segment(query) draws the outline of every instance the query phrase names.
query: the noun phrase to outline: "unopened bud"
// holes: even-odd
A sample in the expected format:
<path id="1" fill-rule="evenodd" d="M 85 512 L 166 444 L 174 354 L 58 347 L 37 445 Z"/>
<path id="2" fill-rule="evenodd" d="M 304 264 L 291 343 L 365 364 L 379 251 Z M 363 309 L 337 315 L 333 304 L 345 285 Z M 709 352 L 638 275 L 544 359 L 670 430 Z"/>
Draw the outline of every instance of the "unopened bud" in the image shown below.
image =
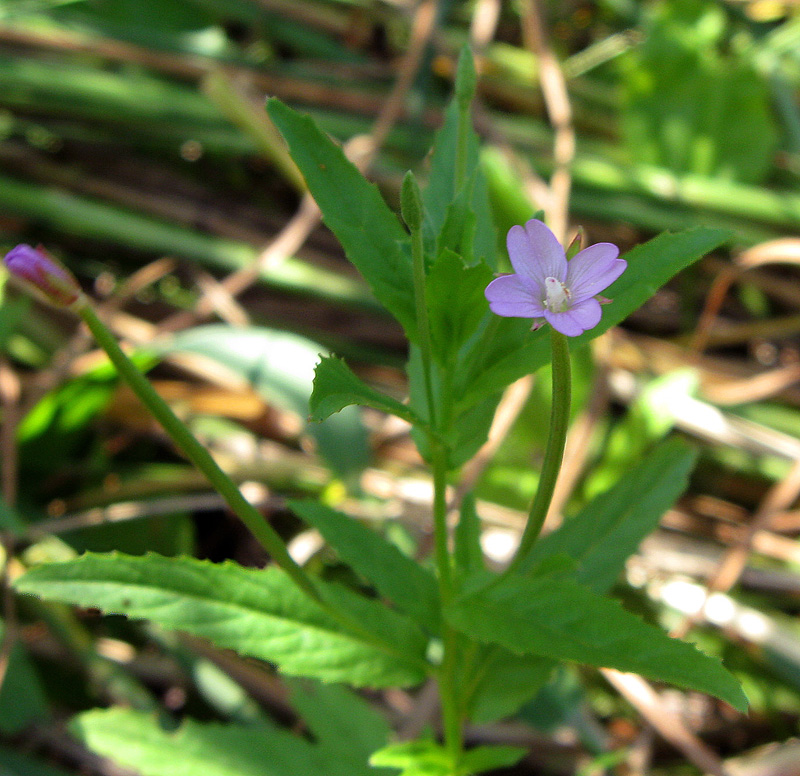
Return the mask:
<path id="1" fill-rule="evenodd" d="M 22 244 L 12 249 L 4 258 L 5 265 L 11 275 L 21 281 L 23 285 L 45 301 L 60 307 L 71 307 L 82 297 L 82 292 L 77 281 L 69 271 L 41 247 L 34 248 L 28 245 Z"/>
<path id="2" fill-rule="evenodd" d="M 456 73 L 455 92 L 455 97 L 461 111 L 469 110 L 469 106 L 475 94 L 477 79 L 474 60 L 472 52 L 469 46 L 465 45 L 462 49 L 459 56 Z"/>
<path id="3" fill-rule="evenodd" d="M 406 224 L 412 233 L 421 229 L 423 220 L 423 208 L 420 190 L 416 180 L 412 172 L 408 171 L 403 180 L 401 191 L 401 214 Z"/>

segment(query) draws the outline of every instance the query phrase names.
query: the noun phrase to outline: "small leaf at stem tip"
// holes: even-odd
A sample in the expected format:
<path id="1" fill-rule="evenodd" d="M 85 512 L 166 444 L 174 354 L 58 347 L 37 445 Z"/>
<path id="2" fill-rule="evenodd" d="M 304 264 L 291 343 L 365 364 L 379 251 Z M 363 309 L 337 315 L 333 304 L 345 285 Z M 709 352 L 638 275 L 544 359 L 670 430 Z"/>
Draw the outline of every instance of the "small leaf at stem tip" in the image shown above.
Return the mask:
<path id="1" fill-rule="evenodd" d="M 416 232 L 421 229 L 423 221 L 423 208 L 421 194 L 415 177 L 411 171 L 408 171 L 403 180 L 401 191 L 401 214 L 407 226 L 412 232 Z"/>
<path id="2" fill-rule="evenodd" d="M 458 61 L 456 73 L 455 93 L 455 97 L 460 109 L 463 111 L 468 109 L 476 90 L 476 85 L 477 79 L 473 55 L 469 46 L 465 45 L 461 50 Z"/>
<path id="3" fill-rule="evenodd" d="M 80 286 L 70 271 L 46 252 L 42 246 L 35 248 L 25 244 L 20 244 L 7 253 L 4 259 L 5 266 L 11 275 L 22 282 L 25 288 L 43 300 L 59 307 L 71 307 L 83 296 Z"/>

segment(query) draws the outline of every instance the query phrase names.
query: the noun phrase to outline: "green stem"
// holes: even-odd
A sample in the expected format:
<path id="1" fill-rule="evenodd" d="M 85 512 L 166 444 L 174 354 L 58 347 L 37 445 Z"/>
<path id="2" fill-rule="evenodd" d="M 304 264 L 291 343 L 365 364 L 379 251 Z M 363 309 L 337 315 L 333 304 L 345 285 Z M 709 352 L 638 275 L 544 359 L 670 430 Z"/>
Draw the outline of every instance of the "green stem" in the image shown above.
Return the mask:
<path id="1" fill-rule="evenodd" d="M 515 557 L 501 576 L 517 570 L 530 553 L 542 529 L 553 495 L 557 479 L 562 463 L 569 421 L 571 398 L 571 385 L 569 347 L 567 337 L 553 329 L 551 331 L 552 353 L 552 401 L 549 434 L 538 487 L 530 509 L 528 520 Z"/>
<path id="2" fill-rule="evenodd" d="M 245 499 L 236 485 L 222 470 L 204 446 L 198 441 L 158 394 L 147 379 L 121 350 L 114 336 L 99 319 L 90 305 L 86 302 L 77 310 L 89 329 L 118 371 L 176 444 L 222 496 L 232 510 L 242 521 L 275 561 L 301 589 L 317 602 L 322 603 L 321 597 L 312 580 L 289 554 L 284 543 L 260 512 Z"/>
<path id="3" fill-rule="evenodd" d="M 457 632 L 449 626 L 443 615 L 443 646 L 444 652 L 439 674 L 439 687 L 445 745 L 454 764 L 459 762 L 463 746 L 463 742 L 457 676 L 459 667 L 458 658 L 459 641 Z M 440 441 L 431 436 L 433 477 L 434 485 L 433 516 L 434 522 L 435 556 L 437 568 L 440 598 L 443 610 L 449 603 L 453 595 L 453 583 L 451 561 L 448 544 L 446 489 L 447 481 L 447 465 L 446 450 Z"/>

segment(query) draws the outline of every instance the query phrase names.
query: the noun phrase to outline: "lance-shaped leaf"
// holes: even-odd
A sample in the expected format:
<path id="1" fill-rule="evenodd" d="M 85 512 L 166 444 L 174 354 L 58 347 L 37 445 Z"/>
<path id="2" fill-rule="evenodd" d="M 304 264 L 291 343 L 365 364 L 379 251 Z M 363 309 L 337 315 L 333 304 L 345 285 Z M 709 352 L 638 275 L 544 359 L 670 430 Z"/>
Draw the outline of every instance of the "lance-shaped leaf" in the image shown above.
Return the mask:
<path id="1" fill-rule="evenodd" d="M 352 568 L 375 585 L 379 592 L 422 625 L 435 633 L 439 628 L 439 601 L 437 584 L 433 576 L 413 560 L 403 555 L 397 547 L 384 539 L 377 533 L 349 516 L 315 502 L 290 501 L 289 507 L 305 521 L 319 530 L 325 539 Z"/>
<path id="2" fill-rule="evenodd" d="M 367 406 L 401 418 L 413 424 L 419 423 L 420 419 L 413 410 L 390 396 L 383 394 L 367 385 L 350 370 L 343 360 L 335 357 L 322 357 L 316 368 L 312 392 L 309 403 L 311 413 L 310 418 L 315 421 L 322 421 L 349 405 Z"/>
<path id="3" fill-rule="evenodd" d="M 645 459 L 632 469 L 612 488 L 594 499 L 574 517 L 568 520 L 557 530 L 539 540 L 525 564 L 525 568 L 531 568 L 548 556 L 565 554 L 579 562 L 576 580 L 599 593 L 608 590 L 616 580 L 623 568 L 627 557 L 633 553 L 644 538 L 655 529 L 665 511 L 669 509 L 686 487 L 696 456 L 686 444 L 674 438 L 658 446 Z"/>
<path id="4" fill-rule="evenodd" d="M 369 183 L 325 132 L 321 131 L 311 117 L 298 113 L 274 98 L 268 102 L 268 113 L 290 147 L 290 154 L 303 174 L 310 191 L 322 212 L 325 222 L 341 243 L 349 259 L 358 269 L 378 299 L 401 323 L 410 339 L 416 337 L 416 322 L 409 237 L 374 185 Z"/>
<path id="5" fill-rule="evenodd" d="M 318 583 L 321 594 L 346 613 L 359 629 L 347 628 L 299 590 L 289 578 L 277 568 L 249 569 L 233 563 L 216 564 L 187 557 L 167 558 L 158 555 L 134 556 L 113 553 L 84 555 L 77 560 L 38 566 L 19 578 L 14 585 L 22 592 L 139 619 L 148 619 L 168 629 L 183 630 L 246 655 L 274 662 L 287 674 L 373 687 L 415 684 L 425 678 L 425 637 L 411 622 L 373 600 L 366 599 L 342 587 Z"/>
<path id="6" fill-rule="evenodd" d="M 669 637 L 666 633 L 624 610 L 617 601 L 597 595 L 574 581 L 561 571 L 533 578 L 513 577 L 494 587 L 466 594 L 454 602 L 444 614 L 455 628 L 479 641 L 498 644 L 517 654 L 532 654 L 640 674 L 647 677 L 715 695 L 742 711 L 747 708 L 747 700 L 738 682 L 718 661 L 704 654 L 688 643 Z"/>

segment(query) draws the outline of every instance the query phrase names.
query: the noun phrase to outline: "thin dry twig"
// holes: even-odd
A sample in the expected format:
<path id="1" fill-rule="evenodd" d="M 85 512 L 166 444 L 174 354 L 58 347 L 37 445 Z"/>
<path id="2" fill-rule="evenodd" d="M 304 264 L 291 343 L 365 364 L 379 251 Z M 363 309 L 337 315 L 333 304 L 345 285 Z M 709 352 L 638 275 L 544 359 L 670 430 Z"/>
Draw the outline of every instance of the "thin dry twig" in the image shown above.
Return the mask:
<path id="1" fill-rule="evenodd" d="M 575 135 L 572 123 L 572 112 L 564 74 L 550 45 L 544 22 L 539 0 L 528 0 L 523 5 L 523 35 L 527 47 L 535 53 L 539 62 L 541 87 L 550 122 L 555 132 L 553 153 L 555 166 L 550 182 L 550 199 L 545 209 L 552 230 L 561 243 L 565 240 L 567 232 L 571 178 L 570 168 L 575 154 Z"/>
<path id="2" fill-rule="evenodd" d="M 614 669 L 600 669 L 603 675 L 610 684 L 634 706 L 641 715 L 663 738 L 671 743 L 693 764 L 704 772 L 716 776 L 728 776 L 723 761 L 695 735 L 690 731 L 677 714 L 666 706 L 649 683 L 637 675 L 620 672 Z"/>
<path id="3" fill-rule="evenodd" d="M 400 67 L 400 72 L 391 92 L 382 107 L 369 135 L 352 138 L 345 146 L 345 153 L 363 173 L 369 169 L 392 128 L 401 115 L 406 97 L 422 60 L 423 53 L 433 34 L 436 17 L 436 0 L 423 0 L 415 10 L 409 47 Z M 311 196 L 307 193 L 302 198 L 297 212 L 281 231 L 260 254 L 252 265 L 232 273 L 220 282 L 219 287 L 232 298 L 238 296 L 255 282 L 263 269 L 274 267 L 298 251 L 321 220 L 321 212 Z M 163 321 L 158 328 L 163 333 L 180 330 L 210 316 L 214 311 L 213 301 L 204 295 L 193 310 L 176 313 Z"/>

